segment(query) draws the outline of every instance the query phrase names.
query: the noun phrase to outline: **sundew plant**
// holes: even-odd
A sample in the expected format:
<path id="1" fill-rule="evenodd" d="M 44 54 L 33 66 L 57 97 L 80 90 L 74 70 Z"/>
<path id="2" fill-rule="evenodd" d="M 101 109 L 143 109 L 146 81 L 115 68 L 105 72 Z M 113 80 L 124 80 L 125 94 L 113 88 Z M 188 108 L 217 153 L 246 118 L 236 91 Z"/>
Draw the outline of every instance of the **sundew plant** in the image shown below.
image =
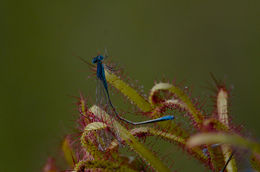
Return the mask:
<path id="1" fill-rule="evenodd" d="M 120 69 L 114 70 L 108 67 L 105 70 L 106 80 L 110 88 L 114 88 L 115 97 L 121 93 L 135 110 L 127 111 L 127 116 L 134 115 L 141 115 L 149 119 L 159 118 L 168 114 L 172 114 L 180 117 L 175 119 L 151 124 L 138 126 L 132 125 L 113 117 L 113 116 L 106 106 L 102 107 L 96 103 L 91 104 L 82 92 L 77 98 L 78 119 L 76 120 L 77 132 L 67 135 L 63 141 L 61 146 L 67 166 L 62 169 L 56 165 L 55 160 L 50 157 L 43 168 L 43 172 L 70 171 L 81 172 L 92 171 L 175 171 L 174 162 L 167 162 L 166 156 L 161 156 L 158 150 L 153 149 L 154 144 L 148 143 L 157 140 L 162 140 L 169 143 L 173 147 L 179 147 L 183 152 L 183 156 L 192 157 L 198 163 L 202 164 L 208 169 L 214 171 L 225 171 L 230 172 L 241 171 L 243 162 L 244 161 L 248 162 L 247 169 L 260 171 L 260 144 L 249 137 L 243 126 L 234 124 L 229 114 L 230 104 L 230 92 L 223 83 L 217 80 L 211 75 L 215 84 L 213 95 L 211 100 L 214 107 L 212 111 L 208 113 L 207 107 L 202 106 L 202 101 L 197 97 L 193 97 L 190 90 L 180 84 L 176 84 L 176 82 L 158 82 L 150 89 L 149 96 L 145 96 L 136 85 L 127 78 Z M 122 117 L 125 113 L 120 106 L 115 106 Z M 96 73 L 96 65 L 87 63 L 91 70 Z M 167 157 L 170 157 L 175 152 L 169 151 Z M 152 141 L 148 141 L 150 137 L 153 137 Z M 169 150 L 173 149 L 169 146 Z"/>

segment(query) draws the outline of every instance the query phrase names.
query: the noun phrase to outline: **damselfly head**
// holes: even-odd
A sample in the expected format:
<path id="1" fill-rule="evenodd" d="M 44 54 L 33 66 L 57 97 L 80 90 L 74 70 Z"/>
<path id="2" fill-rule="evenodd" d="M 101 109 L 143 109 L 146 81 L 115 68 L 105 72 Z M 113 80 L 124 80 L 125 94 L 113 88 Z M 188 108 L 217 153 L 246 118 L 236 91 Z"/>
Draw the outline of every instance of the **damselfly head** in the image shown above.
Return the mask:
<path id="1" fill-rule="evenodd" d="M 92 63 L 96 63 L 101 61 L 105 58 L 101 55 L 99 55 L 97 56 L 92 59 Z"/>

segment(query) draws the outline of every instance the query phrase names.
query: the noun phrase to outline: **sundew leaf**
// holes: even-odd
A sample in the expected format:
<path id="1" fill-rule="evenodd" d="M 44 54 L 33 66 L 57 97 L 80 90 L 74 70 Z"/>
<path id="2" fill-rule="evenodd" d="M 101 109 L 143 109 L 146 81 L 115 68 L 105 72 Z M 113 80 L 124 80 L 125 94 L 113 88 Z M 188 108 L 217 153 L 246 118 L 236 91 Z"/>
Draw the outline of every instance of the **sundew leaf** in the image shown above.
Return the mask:
<path id="1" fill-rule="evenodd" d="M 149 98 L 149 102 L 152 104 L 153 101 L 152 98 L 155 92 L 162 90 L 167 90 L 176 95 L 178 99 L 180 99 L 182 102 L 182 106 L 190 113 L 192 118 L 197 125 L 198 128 L 202 128 L 201 127 L 203 120 L 203 116 L 199 110 L 197 109 L 196 108 L 188 96 L 179 88 L 171 84 L 167 83 L 159 83 L 155 85 L 151 90 Z"/>
<path id="2" fill-rule="evenodd" d="M 228 93 L 225 89 L 221 88 L 220 88 L 217 95 L 217 110 L 219 121 L 229 129 L 229 124 L 228 107 Z M 222 150 L 224 158 L 226 163 L 228 162 L 229 158 L 232 154 L 232 152 L 231 148 L 227 145 L 223 144 L 225 145 L 221 145 Z M 233 158 L 232 158 L 227 166 L 226 170 L 229 172 L 231 172 L 235 171 L 236 165 L 235 159 Z"/>
<path id="3" fill-rule="evenodd" d="M 250 140 L 244 138 L 236 134 L 217 133 L 203 133 L 201 134 L 197 134 L 193 136 L 188 140 L 187 144 L 189 147 L 193 147 L 198 146 L 204 144 L 217 144 L 215 143 L 224 144 L 229 144 L 243 148 L 245 148 L 251 150 L 252 152 L 260 154 L 260 144 Z"/>
<path id="4" fill-rule="evenodd" d="M 135 128 L 130 131 L 131 134 L 135 136 L 144 134 L 150 136 L 157 136 L 165 140 L 167 140 L 173 143 L 173 142 L 184 147 L 186 146 L 186 139 L 185 139 L 180 136 L 174 135 L 174 134 L 163 131 L 156 129 L 148 127 L 138 127 L 140 128 Z M 206 162 L 208 158 L 203 152 L 200 148 L 195 147 L 190 150 L 191 151 L 192 151 L 194 156 L 198 158 L 204 162 Z M 117 146 L 118 148 L 118 143 L 117 141 L 113 141 L 109 149 L 111 150 L 116 148 Z"/>
<path id="5" fill-rule="evenodd" d="M 147 149 L 137 140 L 135 138 L 131 133 L 118 122 L 114 120 L 113 123 L 118 130 L 119 130 L 119 134 L 123 141 L 124 139 L 126 142 L 132 150 L 133 150 L 146 162 L 153 168 L 157 171 L 169 171 L 169 169 L 163 164 L 161 160 L 160 160 L 151 152 Z M 93 113 L 98 117 L 101 117 L 98 115 L 102 114 L 104 120 L 111 120 L 109 115 L 99 107 L 95 105 L 88 110 Z M 102 113 L 97 113 L 97 112 L 101 112 Z M 105 121 L 104 121 L 105 123 L 107 122 Z"/>
<path id="6" fill-rule="evenodd" d="M 89 131 L 96 130 L 104 129 L 108 126 L 104 123 L 102 122 L 94 122 L 89 124 L 85 127 L 84 131 L 85 129 L 85 131 Z"/>
<path id="7" fill-rule="evenodd" d="M 229 127 L 229 123 L 228 118 L 229 120 L 228 113 L 228 94 L 224 89 L 220 89 L 217 96 L 217 111 L 219 119 L 219 121 L 228 127 Z"/>
<path id="8" fill-rule="evenodd" d="M 102 153 L 99 151 L 98 150 L 95 144 L 90 141 L 90 139 L 86 139 L 87 134 L 92 131 L 95 131 L 104 129 L 108 126 L 107 125 L 101 122 L 94 122 L 89 124 L 85 127 L 80 139 L 82 147 L 85 149 L 87 155 L 88 154 L 89 154 L 95 158 L 98 159 L 101 157 L 102 157 Z M 98 135 L 95 136 L 99 137 Z"/>
<path id="9" fill-rule="evenodd" d="M 158 136 L 164 139 L 174 142 L 178 144 L 184 145 L 185 143 L 185 139 L 170 133 L 165 132 L 157 129 L 155 129 L 148 127 L 138 127 L 140 128 L 135 128 L 131 130 L 130 131 L 131 134 L 135 136 L 137 135 L 144 134 L 150 136 Z M 113 142 L 111 146 L 111 149 L 116 148 L 114 147 L 118 146 L 118 143 L 114 142 Z"/>
<path id="10" fill-rule="evenodd" d="M 174 134 L 163 131 L 156 129 L 148 127 L 138 127 L 140 128 L 135 128 L 130 131 L 132 133 L 130 134 L 136 135 L 141 133 L 145 133 L 151 135 L 158 136 L 166 140 L 168 140 L 184 146 L 186 145 L 186 139 L 183 138 L 179 136 L 175 135 Z M 198 157 L 202 160 L 207 160 L 207 158 L 204 154 L 201 149 L 197 148 L 192 148 L 192 150 L 196 155 Z"/>
<path id="11" fill-rule="evenodd" d="M 149 102 L 134 89 L 125 82 L 119 78 L 119 77 L 112 73 L 107 70 L 105 70 L 106 80 L 107 78 L 108 83 L 109 83 L 114 87 L 117 89 L 123 94 L 139 108 L 144 112 L 148 112 L 152 110 L 152 108 Z"/>
<path id="12" fill-rule="evenodd" d="M 62 143 L 62 150 L 64 154 L 66 160 L 68 164 L 72 167 L 74 167 L 74 161 L 76 160 L 75 156 L 76 157 L 74 152 L 71 146 L 70 142 L 70 138 L 67 136 Z"/>
<path id="13" fill-rule="evenodd" d="M 148 127 L 138 127 L 140 128 L 135 128 L 130 131 L 132 135 L 136 135 L 142 133 L 150 134 L 151 135 L 157 136 L 170 140 L 179 144 L 185 144 L 185 139 L 184 139 L 179 136 L 177 136 L 173 134 L 158 130 L 159 129 L 156 129 Z"/>

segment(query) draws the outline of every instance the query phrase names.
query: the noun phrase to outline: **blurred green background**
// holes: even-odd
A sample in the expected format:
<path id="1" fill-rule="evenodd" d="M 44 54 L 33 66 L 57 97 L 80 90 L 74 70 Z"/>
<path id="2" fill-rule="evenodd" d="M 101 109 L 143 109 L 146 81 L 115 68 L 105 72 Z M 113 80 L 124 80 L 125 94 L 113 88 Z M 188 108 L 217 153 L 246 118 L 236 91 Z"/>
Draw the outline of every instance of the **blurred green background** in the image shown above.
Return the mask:
<path id="1" fill-rule="evenodd" d="M 64 135 L 75 127 L 74 121 L 77 113 L 73 104 L 75 100 L 67 95 L 78 95 L 81 89 L 90 99 L 94 100 L 95 82 L 91 79 L 86 79 L 90 72 L 85 64 L 80 61 L 77 55 L 89 60 L 107 47 L 111 59 L 123 67 L 130 77 L 144 86 L 147 92 L 152 86 L 155 80 L 160 80 L 164 76 L 170 80 L 184 81 L 189 86 L 193 86 L 194 94 L 204 97 L 213 92 L 205 88 L 211 80 L 208 72 L 213 72 L 218 78 L 226 81 L 228 88 L 232 87 L 231 113 L 234 120 L 238 123 L 242 123 L 251 133 L 255 138 L 260 138 L 259 111 L 259 104 L 260 40 L 260 1 L 245 1 L 241 0 L 221 1 L 157 1 L 153 0 L 109 1 L 69 0 L 49 1 L 45 0 L 31 1 L 0 1 L 0 32 L 1 36 L 0 47 L 1 94 L 0 105 L 0 135 L 1 140 L 0 171 L 40 171 L 48 156 L 60 154 L 60 143 Z M 192 165 L 187 166 L 185 160 L 174 164 L 181 171 L 187 171 L 202 168 Z"/>

